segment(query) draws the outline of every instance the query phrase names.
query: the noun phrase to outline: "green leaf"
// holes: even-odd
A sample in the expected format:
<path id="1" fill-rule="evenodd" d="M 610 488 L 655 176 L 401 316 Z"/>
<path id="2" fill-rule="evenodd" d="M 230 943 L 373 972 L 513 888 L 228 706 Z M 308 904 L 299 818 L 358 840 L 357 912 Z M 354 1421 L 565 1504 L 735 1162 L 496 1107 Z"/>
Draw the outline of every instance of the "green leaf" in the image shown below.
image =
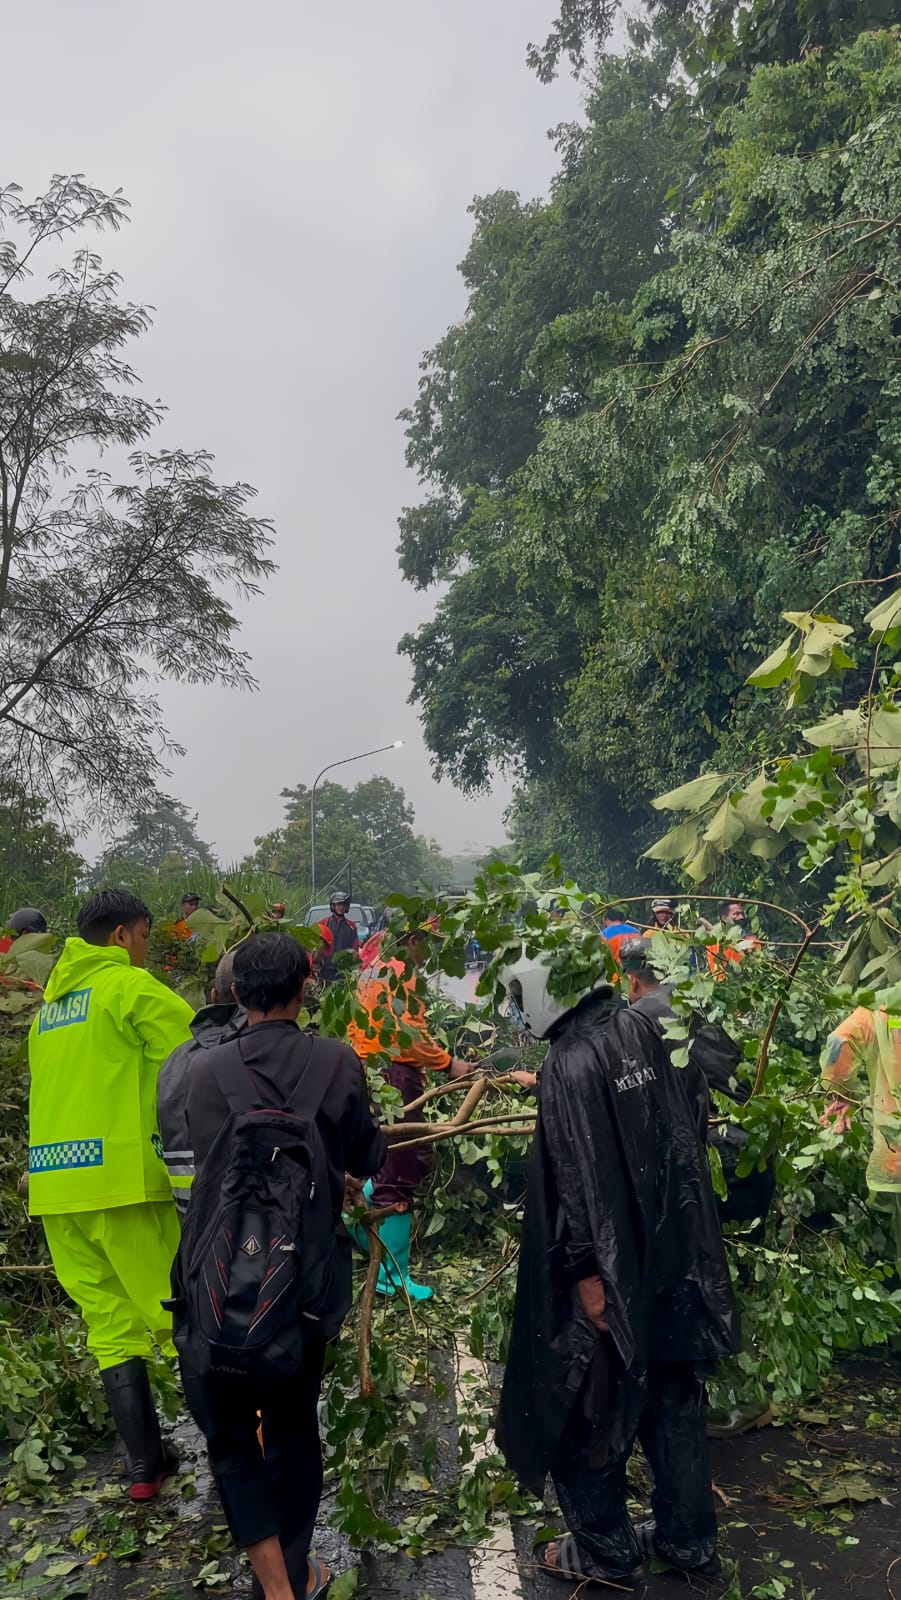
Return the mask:
<path id="1" fill-rule="evenodd" d="M 749 842 L 748 847 L 749 853 L 757 859 L 768 861 L 774 860 L 788 844 L 788 839 L 779 836 L 771 831 L 766 834 L 762 834 Z"/>
<path id="2" fill-rule="evenodd" d="M 792 650 L 793 635 L 790 635 L 747 678 L 747 683 L 762 688 L 772 688 L 793 675 L 794 667 L 794 656 Z"/>
<path id="3" fill-rule="evenodd" d="M 700 883 L 713 872 L 718 863 L 720 854 L 714 846 L 707 842 L 703 842 L 695 853 L 685 864 L 685 871 L 695 882 Z"/>
<path id="4" fill-rule="evenodd" d="M 886 642 L 893 645 L 901 638 L 901 590 L 896 590 L 868 613 L 864 619 L 870 630 L 870 639 L 872 643 Z"/>
<path id="5" fill-rule="evenodd" d="M 853 709 L 837 713 L 818 724 L 803 730 L 804 739 L 817 748 L 830 747 L 848 748 L 856 746 L 861 732 L 861 716 L 859 711 Z"/>
<path id="6" fill-rule="evenodd" d="M 695 820 L 687 819 L 676 826 L 644 852 L 644 858 L 648 859 L 668 861 L 680 859 L 696 848 L 698 840 L 698 824 Z"/>
<path id="7" fill-rule="evenodd" d="M 330 1600 L 350 1600 L 350 1597 L 356 1593 L 358 1585 L 358 1568 L 353 1568 L 332 1579 L 329 1591 Z"/>
<path id="8" fill-rule="evenodd" d="M 707 1148 L 711 1180 L 715 1194 L 725 1201 L 729 1197 L 721 1159 L 719 1151 L 713 1143 L 709 1142 Z"/>
<path id="9" fill-rule="evenodd" d="M 870 717 L 869 730 L 864 724 L 858 755 L 861 765 L 866 767 L 868 756 L 871 770 L 878 771 L 897 765 L 901 759 L 901 710 L 888 706 L 882 706 Z"/>
<path id="10" fill-rule="evenodd" d="M 744 834 L 744 823 L 727 795 L 718 808 L 703 836 L 704 840 L 722 852 L 731 848 Z"/>
<path id="11" fill-rule="evenodd" d="M 651 801 L 652 806 L 659 810 L 677 810 L 696 811 L 702 809 L 714 796 L 726 780 L 722 775 L 712 773 L 701 776 Z"/>

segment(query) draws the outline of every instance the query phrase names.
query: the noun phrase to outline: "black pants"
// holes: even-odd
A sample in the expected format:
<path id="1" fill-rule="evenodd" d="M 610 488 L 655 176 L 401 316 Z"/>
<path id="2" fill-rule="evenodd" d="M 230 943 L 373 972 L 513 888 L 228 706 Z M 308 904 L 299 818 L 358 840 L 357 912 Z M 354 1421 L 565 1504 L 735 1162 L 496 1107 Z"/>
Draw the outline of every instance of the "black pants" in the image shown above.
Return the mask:
<path id="1" fill-rule="evenodd" d="M 309 1341 L 301 1370 L 294 1378 L 264 1393 L 255 1394 L 238 1381 L 221 1376 L 200 1379 L 182 1371 L 185 1395 L 190 1410 L 207 1441 L 209 1462 L 229 1528 L 238 1548 L 246 1548 L 276 1534 L 280 1539 L 288 1574 L 298 1598 L 305 1594 L 308 1570 L 307 1559 L 322 1491 L 322 1461 L 317 1412 L 326 1344 L 323 1340 Z M 262 1418 L 263 1451 L 256 1436 Z"/>
<path id="2" fill-rule="evenodd" d="M 703 1567 L 716 1550 L 716 1520 L 710 1476 L 704 1407 L 704 1387 L 691 1365 L 660 1365 L 649 1370 L 649 1400 L 636 1428 L 636 1435 L 653 1473 L 652 1509 L 656 1523 L 655 1545 L 661 1555 L 683 1569 Z M 586 1576 L 626 1576 L 641 1560 L 637 1539 L 626 1510 L 626 1466 L 635 1441 L 634 1436 L 619 1453 L 610 1453 L 603 1468 L 591 1466 L 592 1421 L 581 1401 L 575 1405 L 564 1430 L 552 1474 L 560 1505 L 576 1543 Z"/>

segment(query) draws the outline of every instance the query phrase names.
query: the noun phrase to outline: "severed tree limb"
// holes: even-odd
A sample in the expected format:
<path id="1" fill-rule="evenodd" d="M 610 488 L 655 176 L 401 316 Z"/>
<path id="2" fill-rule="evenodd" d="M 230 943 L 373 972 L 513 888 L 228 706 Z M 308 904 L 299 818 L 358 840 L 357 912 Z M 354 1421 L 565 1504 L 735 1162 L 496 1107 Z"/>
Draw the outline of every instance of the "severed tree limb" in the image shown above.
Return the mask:
<path id="1" fill-rule="evenodd" d="M 377 1229 L 365 1218 L 362 1224 L 366 1233 L 369 1247 L 369 1258 L 365 1283 L 360 1299 L 360 1319 L 358 1337 L 358 1371 L 361 1397 L 369 1399 L 374 1392 L 371 1371 L 371 1340 L 377 1281 L 382 1262 L 382 1243 Z"/>
<path id="2" fill-rule="evenodd" d="M 457 1112 L 451 1120 L 451 1126 L 458 1127 L 463 1125 L 470 1121 L 473 1112 L 485 1093 L 488 1085 L 488 1077 L 482 1076 L 473 1083 Z"/>
<path id="3" fill-rule="evenodd" d="M 518 1124 L 505 1124 L 500 1126 L 473 1124 L 462 1129 L 448 1125 L 440 1126 L 436 1132 L 428 1135 L 421 1135 L 392 1145 L 392 1150 L 403 1149 L 423 1148 L 463 1132 L 469 1137 L 488 1136 L 515 1136 L 524 1137 L 533 1133 L 536 1125 L 533 1118 Z"/>
<path id="4" fill-rule="evenodd" d="M 474 1068 L 474 1073 L 465 1078 L 461 1078 L 441 1083 L 429 1089 L 416 1099 L 405 1104 L 403 1108 L 405 1113 L 419 1109 L 426 1103 L 433 1099 L 453 1092 L 466 1090 L 470 1087 L 477 1069 Z"/>
<path id="5" fill-rule="evenodd" d="M 821 924 L 817 923 L 809 928 L 795 955 L 788 972 L 785 990 L 776 1000 L 762 1036 L 755 1079 L 750 1098 L 759 1094 L 763 1086 L 768 1062 L 769 1047 L 786 998 L 803 959 Z"/>
<path id="6" fill-rule="evenodd" d="M 377 1226 L 378 1222 L 398 1213 L 398 1206 L 390 1206 L 367 1212 L 360 1221 L 367 1237 L 369 1255 L 366 1278 L 359 1302 L 360 1317 L 357 1346 L 358 1356 L 358 1372 L 361 1397 L 370 1398 L 373 1392 L 371 1369 L 371 1348 L 372 1326 L 377 1290 L 377 1283 L 385 1252 L 385 1248 Z M 388 1254 L 406 1296 L 408 1309 L 413 1319 L 412 1304 L 395 1258 L 389 1250 Z"/>

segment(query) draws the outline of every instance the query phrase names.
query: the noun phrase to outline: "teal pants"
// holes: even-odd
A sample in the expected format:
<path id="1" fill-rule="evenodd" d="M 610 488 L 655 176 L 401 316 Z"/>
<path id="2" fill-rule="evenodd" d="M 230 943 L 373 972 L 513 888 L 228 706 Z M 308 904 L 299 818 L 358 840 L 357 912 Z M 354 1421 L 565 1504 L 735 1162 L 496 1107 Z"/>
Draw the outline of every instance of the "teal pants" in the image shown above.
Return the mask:
<path id="1" fill-rule="evenodd" d="M 87 1344 L 102 1371 L 136 1356 L 152 1359 L 154 1344 L 167 1356 L 174 1356 L 170 1315 L 159 1304 L 170 1295 L 170 1270 L 181 1236 L 175 1205 L 171 1200 L 116 1207 L 107 1210 L 43 1216 L 42 1221 L 56 1274 L 62 1287 L 79 1308 L 87 1328 Z"/>

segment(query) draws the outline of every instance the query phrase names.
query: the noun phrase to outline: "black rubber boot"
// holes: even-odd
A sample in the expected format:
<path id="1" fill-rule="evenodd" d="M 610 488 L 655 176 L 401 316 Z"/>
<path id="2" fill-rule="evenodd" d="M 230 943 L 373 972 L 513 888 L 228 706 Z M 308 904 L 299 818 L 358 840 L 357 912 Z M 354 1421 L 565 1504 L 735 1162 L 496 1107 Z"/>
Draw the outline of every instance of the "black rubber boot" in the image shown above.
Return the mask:
<path id="1" fill-rule="evenodd" d="M 132 1500 L 138 1501 L 152 1498 L 158 1493 L 163 1481 L 177 1472 L 179 1463 L 175 1451 L 163 1441 L 152 1395 L 146 1364 L 142 1358 L 134 1357 L 101 1372 L 102 1382 L 117 1431 L 125 1446 L 127 1474 L 130 1480 L 129 1495 Z"/>

